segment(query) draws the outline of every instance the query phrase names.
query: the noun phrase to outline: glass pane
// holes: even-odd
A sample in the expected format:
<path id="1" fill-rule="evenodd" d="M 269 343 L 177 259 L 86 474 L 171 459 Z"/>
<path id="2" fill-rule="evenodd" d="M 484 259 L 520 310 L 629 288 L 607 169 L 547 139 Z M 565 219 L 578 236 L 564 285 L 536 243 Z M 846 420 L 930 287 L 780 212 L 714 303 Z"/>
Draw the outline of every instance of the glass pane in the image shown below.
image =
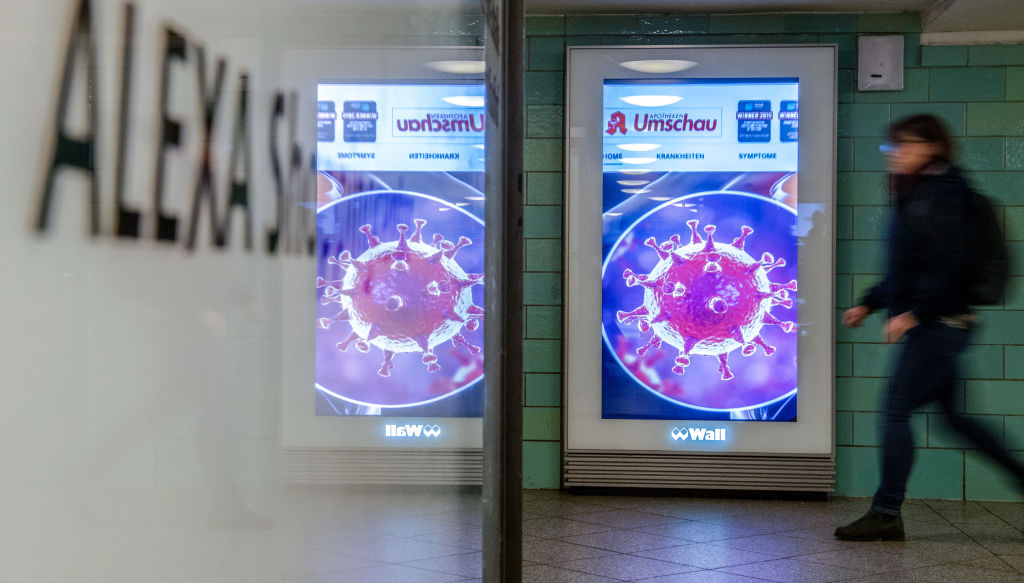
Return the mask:
<path id="1" fill-rule="evenodd" d="M 0 74 L 5 82 L 0 159 L 8 185 L 0 220 L 0 264 L 9 275 L 0 336 L 7 382 L 0 411 L 3 558 L 5 577 L 18 581 L 159 582 L 473 581 L 481 579 L 484 217 L 483 19 L 478 3 L 300 0 L 189 2 L 74 0 L 43 4 L 16 0 L 0 8 Z"/>

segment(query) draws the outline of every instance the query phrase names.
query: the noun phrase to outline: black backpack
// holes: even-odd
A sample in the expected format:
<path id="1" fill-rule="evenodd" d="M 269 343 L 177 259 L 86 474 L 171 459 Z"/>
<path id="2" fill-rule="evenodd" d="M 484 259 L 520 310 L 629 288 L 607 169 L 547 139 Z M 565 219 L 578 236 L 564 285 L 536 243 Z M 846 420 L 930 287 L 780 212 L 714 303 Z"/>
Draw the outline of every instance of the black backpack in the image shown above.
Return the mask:
<path id="1" fill-rule="evenodd" d="M 1003 303 L 1009 280 L 1010 262 L 1009 251 L 1004 234 L 993 205 L 989 199 L 968 186 L 966 190 L 968 199 L 967 212 L 969 236 L 968 241 L 971 259 L 968 263 L 967 304 L 972 305 L 991 305 Z"/>

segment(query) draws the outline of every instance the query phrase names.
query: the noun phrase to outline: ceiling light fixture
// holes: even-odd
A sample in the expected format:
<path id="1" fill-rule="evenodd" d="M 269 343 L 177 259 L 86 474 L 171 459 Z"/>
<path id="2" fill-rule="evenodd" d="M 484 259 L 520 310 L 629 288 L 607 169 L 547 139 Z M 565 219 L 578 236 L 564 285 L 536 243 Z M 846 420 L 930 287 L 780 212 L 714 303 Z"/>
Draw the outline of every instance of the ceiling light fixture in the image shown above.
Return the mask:
<path id="1" fill-rule="evenodd" d="M 682 71 L 696 66 L 698 63 L 692 61 L 680 60 L 640 60 L 619 63 L 621 66 L 634 71 L 645 73 L 658 73 L 662 74 Z"/>
<path id="2" fill-rule="evenodd" d="M 462 96 L 451 96 L 442 98 L 443 101 L 461 107 L 483 107 L 485 103 L 485 98 L 482 96 L 473 96 L 466 95 Z"/>
<path id="3" fill-rule="evenodd" d="M 633 95 L 619 98 L 627 104 L 644 107 L 659 107 L 673 104 L 682 100 L 682 97 L 669 95 Z"/>
<path id="4" fill-rule="evenodd" d="M 637 152 L 641 152 L 653 150 L 661 147 L 660 144 L 629 143 L 628 143 L 624 144 L 617 144 L 616 147 L 623 150 Z"/>
<path id="5" fill-rule="evenodd" d="M 445 61 L 436 61 L 424 63 L 424 66 L 440 72 L 456 74 L 482 74 L 485 70 L 485 61 L 469 61 L 447 60 Z"/>

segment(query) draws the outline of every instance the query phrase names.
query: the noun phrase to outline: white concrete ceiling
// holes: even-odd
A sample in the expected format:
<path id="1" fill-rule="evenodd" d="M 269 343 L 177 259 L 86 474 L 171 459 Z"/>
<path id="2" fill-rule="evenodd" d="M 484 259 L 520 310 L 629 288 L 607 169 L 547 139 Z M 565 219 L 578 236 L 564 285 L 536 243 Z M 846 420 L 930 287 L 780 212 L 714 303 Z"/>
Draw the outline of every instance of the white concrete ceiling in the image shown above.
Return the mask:
<path id="1" fill-rule="evenodd" d="M 1024 36 L 1024 0 L 523 0 L 527 14 L 558 14 L 721 13 L 764 13 L 797 12 L 839 13 L 918 12 L 922 14 L 922 32 L 927 33 L 938 33 L 974 31 L 1006 31 L 1014 34 L 1002 35 L 1003 42 L 1020 42 Z M 290 0 L 299 6 L 329 6 L 346 10 L 393 13 L 442 12 L 471 13 L 480 10 L 483 0 Z"/>
<path id="2" fill-rule="evenodd" d="M 527 13 L 619 13 L 672 12 L 724 13 L 737 12 L 839 12 L 846 13 L 914 11 L 923 13 L 922 24 L 924 32 L 999 31 L 1024 31 L 1024 0 L 525 0 Z"/>
<path id="3" fill-rule="evenodd" d="M 926 32 L 993 31 L 1024 31 L 1024 0 L 933 0 L 923 12 L 923 27 Z"/>
<path id="4" fill-rule="evenodd" d="M 528 13 L 616 13 L 671 12 L 726 13 L 735 12 L 878 12 L 924 11 L 934 0 L 626 0 L 525 0 L 525 5 Z"/>

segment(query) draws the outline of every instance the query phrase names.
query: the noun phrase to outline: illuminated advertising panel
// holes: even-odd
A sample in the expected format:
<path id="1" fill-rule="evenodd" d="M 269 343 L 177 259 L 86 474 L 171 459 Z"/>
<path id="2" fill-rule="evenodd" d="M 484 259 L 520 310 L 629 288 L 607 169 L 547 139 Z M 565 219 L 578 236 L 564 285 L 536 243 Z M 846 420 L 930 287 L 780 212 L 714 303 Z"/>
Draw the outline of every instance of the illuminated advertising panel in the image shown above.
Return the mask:
<path id="1" fill-rule="evenodd" d="M 479 417 L 482 413 L 484 225 L 484 86 L 476 83 L 319 83 L 317 90 L 317 168 L 315 406 L 317 416 Z M 384 437 L 432 436 L 442 429 L 434 424 L 386 424 Z"/>
<path id="2" fill-rule="evenodd" d="M 796 78 L 680 79 L 605 80 L 603 93 L 602 374 L 602 417 L 610 419 L 689 419 L 795 421 L 797 417 L 798 334 L 797 327 L 799 222 L 797 216 L 799 83 Z"/>
<path id="3" fill-rule="evenodd" d="M 829 489 L 833 461 L 835 133 L 836 123 L 836 47 L 832 45 L 568 47 L 566 77 L 564 345 L 563 485 L 588 486 Z"/>

